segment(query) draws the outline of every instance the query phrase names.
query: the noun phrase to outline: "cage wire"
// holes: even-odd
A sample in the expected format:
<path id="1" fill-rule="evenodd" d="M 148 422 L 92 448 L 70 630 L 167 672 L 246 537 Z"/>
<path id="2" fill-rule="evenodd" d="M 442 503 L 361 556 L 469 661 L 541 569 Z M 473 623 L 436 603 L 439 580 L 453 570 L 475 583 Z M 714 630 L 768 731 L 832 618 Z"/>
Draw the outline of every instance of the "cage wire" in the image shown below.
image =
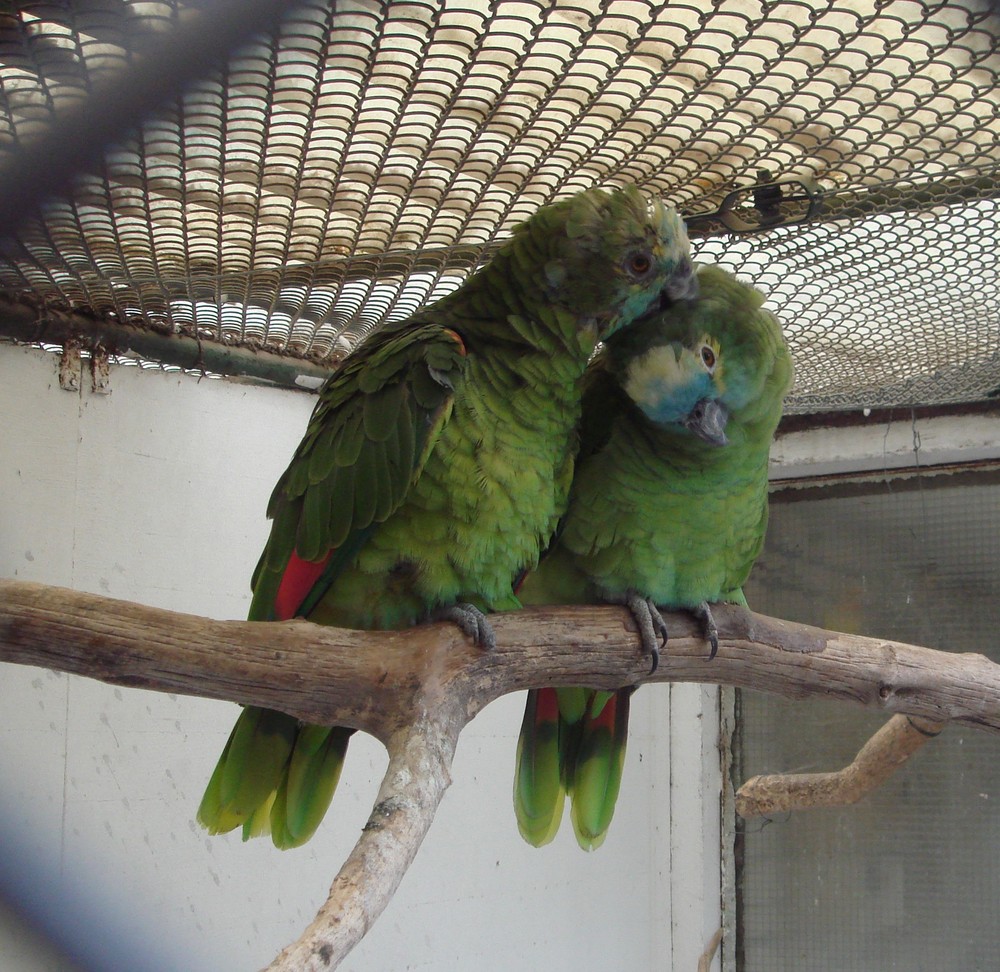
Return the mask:
<path id="1" fill-rule="evenodd" d="M 285 3 L 279 23 L 220 53 L 210 71 L 167 80 L 155 109 L 129 119 L 65 190 L 35 200 L 10 172 L 18 159 L 149 61 L 149 53 L 187 29 L 194 37 L 211 4 L 168 0 L 65 0 L 6 4 L 0 10 L 0 194 L 28 209 L 6 232 L 0 252 L 0 332 L 25 341 L 62 330 L 104 339 L 115 322 L 137 333 L 198 340 L 199 347 L 256 348 L 334 366 L 368 332 L 454 289 L 521 220 L 543 205 L 588 187 L 634 184 L 673 203 L 687 219 L 698 259 L 721 264 L 761 287 L 783 322 L 798 370 L 789 411 L 970 402 L 1000 390 L 997 209 L 999 16 L 987 0 L 721 0 L 694 2 L 318 2 Z M 160 341 L 160 359 L 171 361 L 171 340 Z"/>

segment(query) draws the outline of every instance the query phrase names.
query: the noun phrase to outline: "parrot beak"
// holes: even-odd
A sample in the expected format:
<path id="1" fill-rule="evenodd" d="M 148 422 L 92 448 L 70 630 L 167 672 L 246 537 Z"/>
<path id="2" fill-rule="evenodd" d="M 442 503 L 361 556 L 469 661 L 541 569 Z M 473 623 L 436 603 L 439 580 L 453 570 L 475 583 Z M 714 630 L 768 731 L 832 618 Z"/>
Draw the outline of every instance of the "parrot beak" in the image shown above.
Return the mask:
<path id="1" fill-rule="evenodd" d="M 682 424 L 691 432 L 706 442 L 719 446 L 725 446 L 728 442 L 725 432 L 728 417 L 728 408 L 718 400 L 705 398 L 698 401 L 692 410 L 684 420 Z"/>
<path id="2" fill-rule="evenodd" d="M 700 290 L 694 266 L 689 258 L 685 257 L 680 261 L 673 274 L 666 282 L 662 295 L 670 301 L 693 300 L 698 298 Z"/>

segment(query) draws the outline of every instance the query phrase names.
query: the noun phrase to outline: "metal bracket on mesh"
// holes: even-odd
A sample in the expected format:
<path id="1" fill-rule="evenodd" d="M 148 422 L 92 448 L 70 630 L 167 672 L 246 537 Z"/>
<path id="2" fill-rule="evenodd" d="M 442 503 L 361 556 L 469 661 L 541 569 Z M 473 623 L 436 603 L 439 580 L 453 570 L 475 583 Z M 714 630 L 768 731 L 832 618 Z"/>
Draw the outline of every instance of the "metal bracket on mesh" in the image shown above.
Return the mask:
<path id="1" fill-rule="evenodd" d="M 700 214 L 686 218 L 689 231 L 705 230 L 714 223 L 721 223 L 727 230 L 739 234 L 747 234 L 769 230 L 779 226 L 787 226 L 810 222 L 821 214 L 824 195 L 813 185 L 803 179 L 789 179 L 780 181 L 772 181 L 734 190 L 727 195 L 716 212 L 709 214 Z"/>

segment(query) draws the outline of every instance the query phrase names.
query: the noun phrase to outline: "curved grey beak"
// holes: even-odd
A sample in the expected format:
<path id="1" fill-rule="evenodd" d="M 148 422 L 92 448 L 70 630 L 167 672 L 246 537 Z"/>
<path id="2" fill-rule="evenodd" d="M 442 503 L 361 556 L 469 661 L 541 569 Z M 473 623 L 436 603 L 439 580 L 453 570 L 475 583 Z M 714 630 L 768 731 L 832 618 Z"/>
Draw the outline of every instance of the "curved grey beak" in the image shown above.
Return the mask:
<path id="1" fill-rule="evenodd" d="M 666 283 L 664 289 L 665 294 L 671 301 L 692 300 L 698 298 L 700 290 L 694 266 L 689 258 L 684 258 L 678 265 L 673 274 Z"/>
<path id="2" fill-rule="evenodd" d="M 682 424 L 694 434 L 703 440 L 713 445 L 722 446 L 726 445 L 728 441 L 725 432 L 728 419 L 728 408 L 716 399 L 700 399 L 685 419 Z"/>

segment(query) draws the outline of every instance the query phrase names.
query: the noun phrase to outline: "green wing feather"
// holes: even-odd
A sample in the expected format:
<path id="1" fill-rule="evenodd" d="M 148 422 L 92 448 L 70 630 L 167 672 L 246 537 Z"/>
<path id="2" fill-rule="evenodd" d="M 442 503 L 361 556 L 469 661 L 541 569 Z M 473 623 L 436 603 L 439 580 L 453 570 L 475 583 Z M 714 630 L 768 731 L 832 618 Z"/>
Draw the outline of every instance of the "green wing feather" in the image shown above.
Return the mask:
<path id="1" fill-rule="evenodd" d="M 317 561 L 346 544 L 356 553 L 351 534 L 362 534 L 391 515 L 404 500 L 451 413 L 454 390 L 464 374 L 465 350 L 459 335 L 434 323 L 385 329 L 356 351 L 323 389 L 304 438 L 272 495 L 268 510 L 275 523 L 255 576 L 255 593 L 264 573 L 277 573 L 279 584 L 292 549 L 304 560 Z M 274 620 L 273 594 L 271 602 L 255 596 L 251 620 Z M 328 589 L 341 565 L 340 561 L 324 574 L 319 586 Z M 309 599 L 314 605 L 323 592 L 313 590 Z M 278 586 L 263 581 L 268 592 Z M 288 535 L 294 522 L 294 543 Z"/>

